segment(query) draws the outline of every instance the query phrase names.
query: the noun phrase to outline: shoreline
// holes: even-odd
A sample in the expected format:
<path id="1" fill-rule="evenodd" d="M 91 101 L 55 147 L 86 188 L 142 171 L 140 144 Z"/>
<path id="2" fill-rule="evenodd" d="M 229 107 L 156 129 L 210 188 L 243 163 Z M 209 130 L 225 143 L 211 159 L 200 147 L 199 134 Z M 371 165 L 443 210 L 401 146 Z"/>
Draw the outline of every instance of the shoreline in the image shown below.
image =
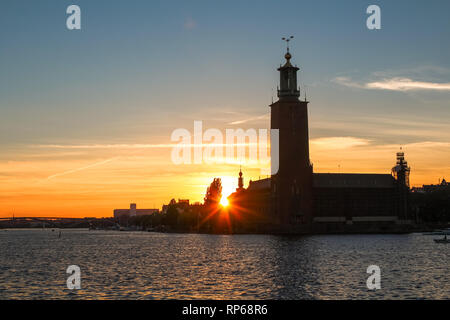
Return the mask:
<path id="1" fill-rule="evenodd" d="M 215 235 L 261 235 L 284 236 L 297 236 L 320 235 L 343 235 L 400 234 L 425 233 L 443 229 L 449 228 L 449 224 L 441 224 L 401 225 L 381 226 L 365 225 L 361 226 L 349 225 L 333 225 L 325 224 L 317 225 L 317 224 L 302 226 L 283 228 L 265 228 L 249 230 L 235 230 L 231 232 L 220 230 L 213 231 L 209 230 L 189 230 L 181 228 L 168 228 L 170 227 L 149 229 L 127 228 L 121 230 L 108 228 L 99 228 L 91 229 L 83 227 L 78 228 L 70 227 L 66 228 L 62 227 L 57 227 L 45 228 L 32 226 L 28 227 L 21 226 L 15 227 L 0 228 L 0 231 L 17 230 L 44 230 L 48 231 L 57 230 L 62 230 L 107 231 L 130 232 L 146 232 L 174 234 L 192 234 Z"/>

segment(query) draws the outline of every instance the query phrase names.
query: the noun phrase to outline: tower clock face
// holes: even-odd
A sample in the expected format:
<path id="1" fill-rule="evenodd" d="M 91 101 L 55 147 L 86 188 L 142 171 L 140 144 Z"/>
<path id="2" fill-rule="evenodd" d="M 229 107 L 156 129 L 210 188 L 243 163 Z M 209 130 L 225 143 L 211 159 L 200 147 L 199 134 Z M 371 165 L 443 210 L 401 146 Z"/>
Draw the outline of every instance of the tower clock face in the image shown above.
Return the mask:
<path id="1" fill-rule="evenodd" d="M 286 318 L 279 313 L 292 307 L 294 313 L 305 307 L 289 300 L 363 300 L 449 299 L 450 175 L 450 0 L 297 1 L 119 0 L 1 0 L 0 15 L 0 300 L 149 299 L 170 318 L 225 317 Z M 174 300 L 173 307 L 157 300 Z"/>

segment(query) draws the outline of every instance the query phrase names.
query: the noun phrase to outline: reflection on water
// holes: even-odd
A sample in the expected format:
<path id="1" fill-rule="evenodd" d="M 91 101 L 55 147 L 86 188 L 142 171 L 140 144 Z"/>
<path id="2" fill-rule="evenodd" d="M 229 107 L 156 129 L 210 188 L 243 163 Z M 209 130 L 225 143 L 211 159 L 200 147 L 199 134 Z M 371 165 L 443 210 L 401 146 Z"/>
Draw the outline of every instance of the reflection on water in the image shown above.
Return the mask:
<path id="1" fill-rule="evenodd" d="M 419 235 L 369 235 L 286 237 L 251 235 L 222 236 L 210 235 L 71 230 L 63 230 L 61 238 L 57 238 L 59 231 L 43 230 L 0 230 L 0 299 L 345 299 L 412 299 L 421 298 L 450 299 L 449 262 L 450 245 L 435 244 L 431 237 Z M 367 267 L 373 264 L 380 266 L 382 273 L 382 289 L 375 292 L 366 289 Z M 71 291 L 66 288 L 67 267 L 74 264 L 81 267 L 82 289 Z"/>

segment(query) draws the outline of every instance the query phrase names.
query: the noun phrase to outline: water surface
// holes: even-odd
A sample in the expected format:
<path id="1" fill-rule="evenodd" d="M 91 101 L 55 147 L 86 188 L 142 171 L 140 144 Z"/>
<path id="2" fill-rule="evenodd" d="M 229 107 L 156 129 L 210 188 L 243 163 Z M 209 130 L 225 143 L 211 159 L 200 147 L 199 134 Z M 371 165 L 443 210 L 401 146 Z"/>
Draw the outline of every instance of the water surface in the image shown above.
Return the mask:
<path id="1" fill-rule="evenodd" d="M 60 239 L 58 230 L 0 230 L 0 299 L 450 299 L 450 270 L 449 265 L 450 245 L 435 244 L 432 237 L 418 234 L 404 235 L 333 235 L 298 237 L 287 237 L 256 235 L 238 235 L 226 236 L 212 235 L 76 230 L 62 230 Z M 369 265 L 379 265 L 382 273 L 382 289 L 375 292 L 367 290 L 366 283 L 368 275 L 365 271 Z M 68 290 L 66 286 L 67 277 L 66 270 L 69 265 L 78 265 L 81 269 L 81 290 Z"/>

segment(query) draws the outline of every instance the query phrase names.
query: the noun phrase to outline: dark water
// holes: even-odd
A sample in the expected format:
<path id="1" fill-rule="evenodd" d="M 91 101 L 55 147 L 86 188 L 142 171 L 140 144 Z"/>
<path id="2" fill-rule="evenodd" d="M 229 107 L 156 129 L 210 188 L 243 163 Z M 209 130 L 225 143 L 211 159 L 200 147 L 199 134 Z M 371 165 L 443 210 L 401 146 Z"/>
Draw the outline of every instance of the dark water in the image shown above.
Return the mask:
<path id="1" fill-rule="evenodd" d="M 285 237 L 250 235 L 226 236 L 204 235 L 166 234 L 138 232 L 63 230 L 61 238 L 57 238 L 59 230 L 0 230 L 0 299 L 239 299 L 450 299 L 450 245 L 434 244 L 433 237 L 416 234 L 408 235 L 368 235 Z M 365 271 L 369 265 L 378 265 L 381 269 L 381 289 L 375 292 L 367 290 L 366 283 L 368 275 Z M 69 265 L 78 265 L 81 269 L 81 290 L 68 290 L 66 286 L 67 277 L 66 270 Z"/>

